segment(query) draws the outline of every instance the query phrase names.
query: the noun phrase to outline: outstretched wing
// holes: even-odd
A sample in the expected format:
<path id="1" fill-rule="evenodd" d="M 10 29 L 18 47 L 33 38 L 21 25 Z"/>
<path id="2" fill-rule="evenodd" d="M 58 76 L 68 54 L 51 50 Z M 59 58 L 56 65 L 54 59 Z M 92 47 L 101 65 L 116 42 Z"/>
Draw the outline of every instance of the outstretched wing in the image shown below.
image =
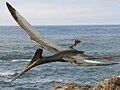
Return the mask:
<path id="1" fill-rule="evenodd" d="M 63 50 L 58 47 L 54 45 L 52 45 L 45 40 L 41 35 L 40 36 L 38 32 L 36 32 L 36 31 L 22 16 L 8 3 L 6 2 L 8 8 L 12 16 L 15 20 L 23 29 L 24 30 L 26 31 L 29 36 L 30 36 L 32 40 L 36 41 L 42 48 L 47 50 L 53 53 L 58 53 Z M 70 57 L 65 57 L 64 59 L 67 61 L 72 62 L 72 59 L 74 58 Z M 82 51 L 81 53 L 83 53 Z"/>
<path id="2" fill-rule="evenodd" d="M 47 42 L 44 38 L 40 36 L 38 32 L 36 32 L 36 30 L 29 24 L 31 23 L 29 23 L 15 10 L 10 4 L 6 2 L 6 4 L 12 16 L 15 20 L 27 33 L 31 38 L 33 40 L 38 43 L 41 47 L 53 53 L 58 53 L 60 50 L 61 49 L 57 46 L 51 44 Z"/>
<path id="3" fill-rule="evenodd" d="M 23 31 L 24 29 L 31 38 L 33 40 L 39 44 L 42 48 L 55 54 L 60 52 L 61 51 L 63 50 L 59 47 L 55 45 L 49 43 L 40 35 L 39 34 L 30 24 L 31 23 L 29 23 L 15 10 L 10 4 L 6 2 L 6 4 L 12 16 L 15 20 L 23 29 Z M 70 62 L 73 63 L 77 64 L 81 63 L 85 64 L 84 63 L 86 64 L 87 63 L 97 63 L 95 62 L 86 61 L 84 58 L 85 57 L 78 56 L 80 57 L 75 57 L 71 56 L 70 57 L 66 57 L 62 58 L 65 59 L 65 60 Z M 84 52 L 80 51 L 82 52 L 80 53 L 84 55 Z"/>

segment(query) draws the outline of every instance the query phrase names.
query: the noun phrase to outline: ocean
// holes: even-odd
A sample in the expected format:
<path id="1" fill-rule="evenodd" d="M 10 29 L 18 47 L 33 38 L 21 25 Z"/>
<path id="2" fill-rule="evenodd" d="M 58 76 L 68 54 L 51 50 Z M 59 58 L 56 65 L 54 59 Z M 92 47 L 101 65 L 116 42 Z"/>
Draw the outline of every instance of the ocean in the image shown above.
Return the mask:
<path id="1" fill-rule="evenodd" d="M 69 47 L 74 41 L 76 39 L 80 39 L 82 42 L 75 48 L 77 49 L 85 52 L 85 54 L 97 57 L 102 56 L 112 56 L 113 58 L 112 62 L 116 62 L 119 64 L 104 66 L 90 66 L 86 67 L 82 66 L 75 66 L 68 62 L 55 62 L 49 63 L 42 65 L 40 65 L 34 68 L 13 82 L 12 83 L 10 82 L 17 72 L 21 71 L 21 70 L 26 63 L 31 60 L 36 50 L 41 47 L 37 44 L 37 43 L 30 39 L 30 37 L 18 26 L 0 26 L 0 90 L 49 90 L 55 86 L 70 82 L 75 83 L 82 85 L 95 85 L 97 84 L 106 78 L 116 75 L 120 75 L 120 68 L 119 70 L 120 64 L 120 25 L 62 25 L 54 26 L 35 26 L 35 27 L 38 32 L 52 43 L 54 42 L 55 44 L 65 48 Z M 44 52 L 43 56 L 47 56 L 52 54 L 49 52 L 44 50 Z M 111 61 L 106 61 L 109 62 Z"/>

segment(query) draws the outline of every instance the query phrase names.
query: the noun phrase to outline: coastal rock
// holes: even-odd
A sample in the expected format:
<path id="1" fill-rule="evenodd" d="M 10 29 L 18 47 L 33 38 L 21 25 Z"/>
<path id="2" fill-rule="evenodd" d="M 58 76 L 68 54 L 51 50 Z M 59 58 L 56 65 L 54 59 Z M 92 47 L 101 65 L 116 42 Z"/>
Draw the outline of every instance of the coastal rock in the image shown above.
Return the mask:
<path id="1" fill-rule="evenodd" d="M 63 85 L 57 86 L 50 90 L 120 90 L 120 76 L 112 76 L 114 77 L 108 78 L 106 79 L 94 87 L 88 85 L 84 86 L 79 85 L 74 83 L 68 83 Z"/>
<path id="2" fill-rule="evenodd" d="M 115 76 L 114 77 L 107 79 L 106 79 L 102 82 L 93 88 L 93 90 L 120 90 L 120 77 L 118 76 L 119 77 Z"/>
<path id="3" fill-rule="evenodd" d="M 91 90 L 93 89 L 89 89 L 93 87 L 86 85 L 88 86 L 83 86 L 73 83 L 66 83 L 65 85 L 61 86 L 62 85 L 54 87 L 55 88 L 51 90 Z"/>

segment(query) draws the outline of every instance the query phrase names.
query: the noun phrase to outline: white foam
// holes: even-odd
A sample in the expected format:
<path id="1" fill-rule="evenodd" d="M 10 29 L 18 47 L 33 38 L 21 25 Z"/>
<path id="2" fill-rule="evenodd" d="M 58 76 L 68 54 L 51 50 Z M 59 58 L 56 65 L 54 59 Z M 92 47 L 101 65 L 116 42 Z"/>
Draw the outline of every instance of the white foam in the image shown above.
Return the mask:
<path id="1" fill-rule="evenodd" d="M 120 78 L 120 74 L 118 77 Z"/>
<path id="2" fill-rule="evenodd" d="M 31 61 L 31 59 L 16 59 L 12 60 L 12 62 L 23 61 Z"/>
<path id="3" fill-rule="evenodd" d="M 14 62 L 18 61 L 20 60 L 11 60 Z"/>
<path id="4" fill-rule="evenodd" d="M 2 72 L 0 72 L 0 76 L 5 76 L 10 75 L 14 75 L 15 73 L 9 70 L 5 70 Z"/>

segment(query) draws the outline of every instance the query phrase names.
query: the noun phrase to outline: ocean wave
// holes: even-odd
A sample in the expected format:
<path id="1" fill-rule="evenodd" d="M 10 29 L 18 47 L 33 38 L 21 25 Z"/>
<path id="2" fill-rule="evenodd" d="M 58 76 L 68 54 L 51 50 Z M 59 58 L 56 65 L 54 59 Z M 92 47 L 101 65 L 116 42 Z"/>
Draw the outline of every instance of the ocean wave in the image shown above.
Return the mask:
<path id="1" fill-rule="evenodd" d="M 5 70 L 0 71 L 0 76 L 4 76 L 13 75 L 16 73 L 8 69 L 3 69 Z"/>
<path id="2" fill-rule="evenodd" d="M 23 61 L 31 61 L 31 59 L 15 59 L 10 61 L 14 62 Z"/>

